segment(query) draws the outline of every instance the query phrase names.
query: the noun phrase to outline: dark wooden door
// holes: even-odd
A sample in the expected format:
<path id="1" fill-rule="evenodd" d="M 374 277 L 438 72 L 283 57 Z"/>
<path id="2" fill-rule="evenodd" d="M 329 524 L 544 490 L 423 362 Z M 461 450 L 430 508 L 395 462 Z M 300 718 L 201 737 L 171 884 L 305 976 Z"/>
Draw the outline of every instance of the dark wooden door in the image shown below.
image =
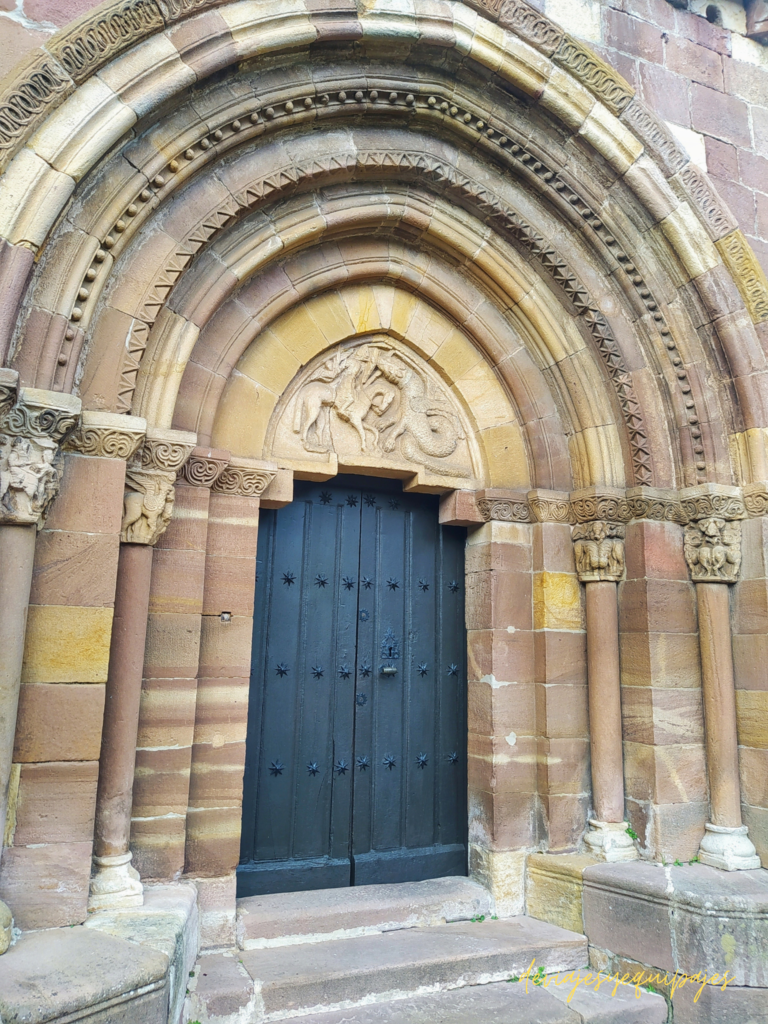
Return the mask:
<path id="1" fill-rule="evenodd" d="M 294 503 L 281 510 L 262 511 L 259 531 L 251 688 L 244 788 L 242 846 L 238 877 L 238 895 L 412 880 L 467 873 L 466 762 L 466 666 L 464 612 L 464 530 L 439 526 L 437 498 L 402 493 L 399 483 L 340 476 L 331 483 L 297 483 Z"/>

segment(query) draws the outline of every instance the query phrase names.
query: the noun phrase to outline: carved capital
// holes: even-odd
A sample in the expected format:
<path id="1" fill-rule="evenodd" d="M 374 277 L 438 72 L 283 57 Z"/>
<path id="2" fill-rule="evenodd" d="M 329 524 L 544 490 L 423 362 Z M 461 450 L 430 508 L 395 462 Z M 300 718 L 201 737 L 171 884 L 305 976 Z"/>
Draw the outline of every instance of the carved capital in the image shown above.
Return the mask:
<path id="1" fill-rule="evenodd" d="M 145 438 L 147 426 L 143 418 L 111 413 L 84 411 L 81 416 L 80 424 L 67 439 L 64 445 L 64 450 L 83 455 L 95 457 L 129 460 L 134 456 Z"/>
<path id="2" fill-rule="evenodd" d="M 741 493 L 738 488 L 710 483 L 694 488 L 689 488 L 681 492 L 681 503 L 686 521 L 693 522 L 712 517 L 717 517 L 727 521 L 739 520 L 745 518 L 747 513 Z"/>
<path id="3" fill-rule="evenodd" d="M 255 497 L 260 497 L 266 488 L 276 476 L 278 467 L 273 463 L 233 457 L 213 484 L 212 491 L 218 493 Z"/>
<path id="4" fill-rule="evenodd" d="M 760 517 L 768 515 L 768 483 L 761 482 L 747 485 L 743 488 L 744 494 L 744 503 L 747 514 L 751 517 Z"/>
<path id="5" fill-rule="evenodd" d="M 578 523 L 573 529 L 574 553 L 577 573 L 581 582 L 606 581 L 618 582 L 623 576 L 625 565 L 625 550 L 624 546 L 625 528 L 623 524 L 601 520 L 597 520 L 586 523 Z"/>
<path id="6" fill-rule="evenodd" d="M 229 463 L 231 456 L 228 451 L 199 447 L 192 452 L 190 457 L 184 464 L 179 474 L 189 485 L 202 488 L 211 488 Z"/>
<path id="7" fill-rule="evenodd" d="M 18 372 L 5 368 L 0 368 L 0 417 L 4 417 L 16 401 L 18 390 Z"/>
<path id="8" fill-rule="evenodd" d="M 646 487 L 637 487 L 629 490 L 626 495 L 632 519 L 642 519 L 654 521 L 672 522 L 683 525 L 689 520 L 683 508 L 682 504 L 674 492 L 668 492 Z"/>
<path id="9" fill-rule="evenodd" d="M 589 488 L 581 491 L 573 492 L 570 496 L 570 500 L 572 521 L 579 523 L 589 523 L 596 520 L 606 520 L 616 523 L 627 523 L 632 517 L 632 508 L 622 490 Z"/>
<path id="10" fill-rule="evenodd" d="M 476 505 L 479 514 L 484 522 L 492 521 L 528 523 L 534 520 L 527 498 L 524 494 L 490 494 L 481 492 L 482 496 L 477 498 Z"/>
<path id="11" fill-rule="evenodd" d="M 568 493 L 539 490 L 533 490 L 528 493 L 528 502 L 534 518 L 537 522 L 551 522 L 563 524 L 569 524 L 571 520 L 571 508 Z"/>
<path id="12" fill-rule="evenodd" d="M 14 383 L 7 373 L 0 380 L 0 522 L 7 524 L 36 525 L 40 528 L 51 503 L 58 492 L 60 480 L 59 443 L 77 424 L 81 401 L 71 395 L 34 389 L 21 388 L 14 403 Z"/>
<path id="13" fill-rule="evenodd" d="M 740 522 L 715 516 L 709 516 L 686 525 L 684 536 L 684 553 L 693 581 L 735 583 L 738 579 L 741 561 L 741 527 Z"/>
<path id="14" fill-rule="evenodd" d="M 171 518 L 175 494 L 174 486 L 176 475 L 195 447 L 196 435 L 188 432 L 150 429 L 144 443 L 127 467 L 121 540 L 125 543 L 132 543 L 154 545 L 167 527 Z"/>

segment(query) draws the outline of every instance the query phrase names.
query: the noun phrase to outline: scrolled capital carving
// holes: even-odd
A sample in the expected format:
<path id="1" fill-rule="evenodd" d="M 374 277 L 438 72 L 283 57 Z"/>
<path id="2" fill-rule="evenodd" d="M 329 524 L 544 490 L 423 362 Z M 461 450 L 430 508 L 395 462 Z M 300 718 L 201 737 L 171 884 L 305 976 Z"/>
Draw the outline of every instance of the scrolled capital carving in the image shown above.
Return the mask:
<path id="1" fill-rule="evenodd" d="M 624 541 L 626 528 L 623 524 L 601 520 L 597 520 L 586 523 L 579 523 L 573 528 L 572 535 L 577 573 L 581 582 L 607 581 L 618 582 L 624 574 L 625 562 L 625 550 Z"/>
<path id="2" fill-rule="evenodd" d="M 480 515 L 484 521 L 518 522 L 523 523 L 531 522 L 533 518 L 527 499 L 522 497 L 518 499 L 510 498 L 484 498 L 477 499 L 476 506 Z"/>
<path id="3" fill-rule="evenodd" d="M 67 439 L 63 449 L 77 454 L 95 457 L 121 459 L 127 461 L 133 458 L 145 438 L 146 430 L 146 421 L 142 418 L 116 414 L 84 411 L 78 426 Z"/>
<path id="4" fill-rule="evenodd" d="M 632 517 L 632 507 L 625 497 L 611 494 L 593 494 L 584 496 L 572 496 L 571 503 L 571 510 L 572 518 L 578 523 L 587 523 L 597 520 L 604 520 L 616 523 L 627 523 Z"/>
<path id="5" fill-rule="evenodd" d="M 687 523 L 715 517 L 728 521 L 739 520 L 747 517 L 743 498 L 739 490 L 725 485 L 708 484 L 700 487 L 688 489 L 681 494 L 681 504 Z"/>
<path id="6" fill-rule="evenodd" d="M 174 485 L 177 473 L 195 447 L 196 435 L 180 431 L 158 430 L 150 428 L 144 443 L 127 467 L 121 539 L 123 543 L 154 545 L 167 527 L 171 519 L 175 495 Z"/>
<path id="7" fill-rule="evenodd" d="M 552 522 L 562 524 L 570 524 L 572 520 L 571 506 L 568 494 L 557 492 L 548 492 L 541 490 L 536 490 L 528 493 L 528 502 L 534 519 L 538 522 Z"/>
<path id="8" fill-rule="evenodd" d="M 687 524 L 684 534 L 684 554 L 694 582 L 718 582 L 733 583 L 738 580 L 741 561 L 741 522 L 714 516 L 709 517 Z"/>
<path id="9" fill-rule="evenodd" d="M 247 459 L 232 458 L 213 484 L 212 489 L 214 493 L 237 495 L 248 497 L 260 497 L 275 477 L 277 473 L 277 464 Z"/>
<path id="10" fill-rule="evenodd" d="M 196 448 L 181 469 L 179 477 L 191 486 L 203 488 L 210 488 L 224 471 L 229 462 L 231 457 L 229 452 L 204 448 Z"/>
<path id="11" fill-rule="evenodd" d="M 759 517 L 768 516 L 768 483 L 755 483 L 744 487 L 744 503 L 747 514 L 751 517 Z"/>

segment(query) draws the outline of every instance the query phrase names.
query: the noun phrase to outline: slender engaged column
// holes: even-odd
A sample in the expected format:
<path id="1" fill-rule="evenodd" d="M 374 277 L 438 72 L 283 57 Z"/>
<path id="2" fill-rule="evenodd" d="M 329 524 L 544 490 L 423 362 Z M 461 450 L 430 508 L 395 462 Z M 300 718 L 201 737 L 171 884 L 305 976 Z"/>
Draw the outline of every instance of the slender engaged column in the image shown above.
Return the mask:
<path id="1" fill-rule="evenodd" d="M 153 546 L 169 523 L 172 514 L 176 473 L 193 451 L 196 436 L 185 432 L 150 429 L 141 449 L 127 467 L 122 530 L 99 771 L 94 838 L 94 862 L 89 911 L 143 904 L 143 890 L 138 873 L 131 865 L 130 840 L 132 798 L 152 565 Z"/>
<path id="2" fill-rule="evenodd" d="M 623 746 L 620 679 L 618 607 L 618 583 L 624 572 L 624 526 L 614 522 L 594 520 L 578 524 L 573 530 L 574 550 L 577 572 L 586 589 L 587 658 L 590 743 L 593 804 L 596 817 L 590 820 L 590 829 L 585 838 L 586 845 L 595 856 L 610 862 L 635 860 L 638 856 L 624 820 Z M 584 502 L 588 509 L 599 508 L 600 498 L 590 495 Z"/>
<path id="3" fill-rule="evenodd" d="M 742 822 L 734 673 L 730 616 L 730 597 L 728 585 L 737 582 L 741 563 L 741 520 L 746 512 L 737 490 L 708 485 L 688 491 L 682 505 L 692 520 L 685 528 L 684 553 L 696 586 L 700 643 L 707 768 L 710 796 L 710 817 L 699 851 L 699 862 L 725 870 L 748 870 L 760 868 L 761 862 Z"/>
<path id="4" fill-rule="evenodd" d="M 17 389 L 18 376 L 14 371 L 0 368 L 0 857 L 6 820 L 30 592 L 34 559 L 36 534 L 58 490 L 60 476 L 58 443 L 76 426 L 81 406 L 80 400 L 70 395 L 25 388 Z M 12 921 L 10 910 L 0 901 L 0 955 L 7 950 L 10 941 Z"/>

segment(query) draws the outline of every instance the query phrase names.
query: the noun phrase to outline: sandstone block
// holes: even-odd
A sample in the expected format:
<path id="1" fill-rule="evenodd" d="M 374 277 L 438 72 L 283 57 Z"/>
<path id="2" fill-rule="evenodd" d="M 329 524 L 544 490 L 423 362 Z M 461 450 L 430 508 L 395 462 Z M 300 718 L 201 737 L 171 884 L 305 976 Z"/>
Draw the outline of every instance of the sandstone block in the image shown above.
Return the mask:
<path id="1" fill-rule="evenodd" d="M 657 687 L 624 685 L 622 689 L 622 716 L 625 740 L 648 744 L 660 745 L 682 743 L 704 743 L 703 709 L 700 690 L 688 688 L 665 689 Z"/>
<path id="2" fill-rule="evenodd" d="M 535 632 L 536 683 L 580 685 L 586 685 L 586 634 L 582 632 L 560 632 L 552 630 Z"/>
<path id="3" fill-rule="evenodd" d="M 699 687 L 701 683 L 699 644 L 697 634 L 648 632 L 621 632 L 620 640 L 622 686 L 652 686 Z"/>
<path id="4" fill-rule="evenodd" d="M 235 553 L 228 555 L 208 555 L 205 566 L 204 597 L 202 609 L 203 614 L 213 616 L 220 615 L 222 611 L 228 611 L 234 615 L 252 616 L 253 612 L 255 581 L 255 569 L 254 560 L 249 557 L 241 557 Z"/>
<path id="5" fill-rule="evenodd" d="M 628 580 L 619 585 L 619 620 L 621 632 L 637 632 L 696 633 L 697 627 L 694 590 L 692 585 L 683 581 L 650 579 L 645 581 L 637 580 Z"/>
<path id="6" fill-rule="evenodd" d="M 13 845 L 20 847 L 45 843 L 73 843 L 92 841 L 98 774 L 98 761 L 80 762 L 71 761 L 22 765 L 16 810 L 16 825 Z"/>
<path id="7" fill-rule="evenodd" d="M 30 603 L 38 605 L 60 605 L 71 604 L 83 607 L 111 607 L 114 603 L 119 541 L 119 534 L 76 533 L 62 530 L 51 531 L 46 529 L 37 538 Z"/>
<path id="8" fill-rule="evenodd" d="M 194 679 L 197 673 L 200 644 L 201 618 L 199 614 L 156 613 L 151 611 L 148 618 L 144 665 L 144 677 L 148 679 L 173 678 Z"/>
<path id="9" fill-rule="evenodd" d="M 573 630 L 580 630 L 584 628 L 580 587 L 577 577 L 568 573 L 543 571 L 533 573 L 533 611 L 534 629 Z"/>
<path id="10" fill-rule="evenodd" d="M 156 548 L 153 554 L 151 587 L 149 608 L 151 613 L 182 614 L 202 614 L 203 591 L 206 560 L 204 550 L 191 550 Z"/>
<path id="11" fill-rule="evenodd" d="M 470 842 L 469 861 L 469 869 L 470 877 L 477 881 L 493 895 L 497 916 L 502 917 L 512 916 L 523 912 L 525 897 L 525 877 L 526 853 L 515 851 L 495 851 Z"/>
<path id="12" fill-rule="evenodd" d="M 543 735 L 560 738 L 585 737 L 588 733 L 587 687 L 581 684 L 538 683 L 536 689 L 537 713 L 537 722 Z"/>
<path id="13" fill-rule="evenodd" d="M 218 877 L 194 877 L 194 883 L 198 891 L 198 902 L 200 914 L 201 948 L 206 949 L 221 947 L 230 948 L 236 944 L 236 877 L 233 871 Z"/>
<path id="14" fill-rule="evenodd" d="M 250 616 L 233 615 L 230 621 L 222 621 L 218 615 L 205 615 L 202 617 L 199 671 L 201 677 L 217 678 L 230 676 L 235 677 L 250 678 L 250 671 L 252 634 L 252 620 Z"/>
<path id="15" fill-rule="evenodd" d="M 736 690 L 737 723 L 739 743 L 744 746 L 768 749 L 768 690 Z"/>
<path id="16" fill-rule="evenodd" d="M 488 681 L 491 686 L 508 683 L 514 683 L 521 685 L 532 683 L 534 678 L 534 656 L 533 633 L 516 630 L 512 633 L 500 630 L 471 630 L 468 635 L 468 669 L 470 678 Z"/>
<path id="17" fill-rule="evenodd" d="M 580 934 L 584 933 L 582 913 L 583 870 L 596 861 L 591 856 L 575 854 L 561 855 L 533 854 L 528 857 L 526 875 L 526 910 L 529 915 Z"/>
<path id="18" fill-rule="evenodd" d="M 544 795 L 541 801 L 546 823 L 546 831 L 551 852 L 575 852 L 579 847 L 588 822 L 590 803 L 590 795 L 556 794 Z"/>
<path id="19" fill-rule="evenodd" d="M 104 684 L 62 684 L 24 683 L 20 691 L 14 753 L 14 762 L 81 761 L 97 761 L 100 753 L 105 691 Z"/>
<path id="20" fill-rule="evenodd" d="M 191 746 L 167 749 L 137 749 L 133 794 L 133 818 L 145 818 L 167 814 L 185 815 L 188 802 Z"/>
<path id="21" fill-rule="evenodd" d="M 33 605 L 29 607 L 22 678 L 23 682 L 106 682 L 113 608 L 46 605 Z"/>
<path id="22" fill-rule="evenodd" d="M 628 580 L 637 580 L 646 578 L 688 581 L 688 572 L 683 553 L 682 528 L 674 523 L 643 521 L 638 521 L 628 524 L 625 548 L 626 558 L 626 572 Z"/>
<path id="23" fill-rule="evenodd" d="M 92 841 L 72 843 L 57 843 L 27 847 L 14 847 L 4 850 L 0 871 L 0 898 L 12 906 L 16 926 L 24 931 L 33 929 L 58 927 L 81 923 L 86 918 L 89 881 L 90 877 Z"/>
<path id="24" fill-rule="evenodd" d="M 142 686 L 139 730 L 137 743 L 139 747 L 188 747 L 191 743 L 195 719 L 196 681 L 193 675 L 191 678 L 175 677 L 144 678 Z"/>
<path id="25" fill-rule="evenodd" d="M 639 801 L 647 800 L 657 804 L 691 803 L 705 800 L 707 796 L 706 769 L 703 744 L 651 746 L 644 744 L 624 741 L 624 764 L 626 791 L 628 795 Z"/>

